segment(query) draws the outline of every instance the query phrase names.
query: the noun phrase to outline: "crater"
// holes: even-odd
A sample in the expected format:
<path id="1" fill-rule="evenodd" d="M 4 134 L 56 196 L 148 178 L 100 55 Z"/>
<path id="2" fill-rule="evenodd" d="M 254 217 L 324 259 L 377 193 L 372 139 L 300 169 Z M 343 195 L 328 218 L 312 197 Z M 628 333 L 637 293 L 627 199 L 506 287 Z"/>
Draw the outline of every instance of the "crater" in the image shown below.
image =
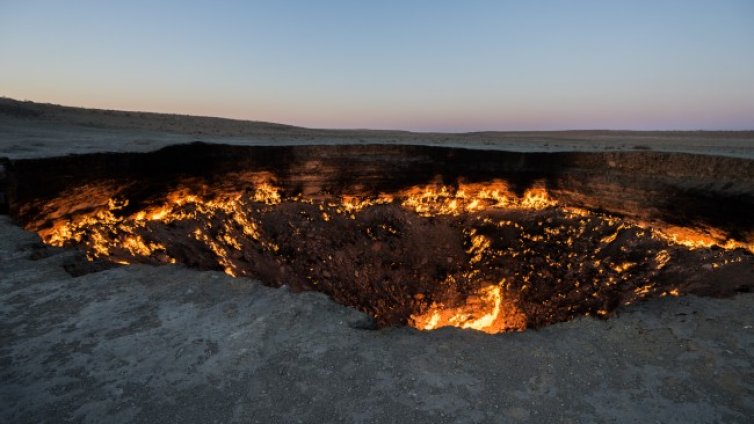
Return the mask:
<path id="1" fill-rule="evenodd" d="M 493 333 L 538 328 L 584 315 L 606 318 L 643 299 L 678 295 L 729 296 L 754 286 L 754 221 L 750 216 L 754 200 L 752 160 L 646 151 L 601 153 L 523 153 L 398 145 L 241 147 L 195 143 L 148 153 L 97 154 L 11 161 L 6 164 L 7 209 L 22 226 L 39 234 L 45 244 L 79 248 L 91 262 L 177 264 L 204 270 L 221 270 L 233 276 L 253 278 L 271 286 L 323 292 L 337 302 L 369 313 L 380 327 L 408 325 L 426 331 L 450 325 Z"/>

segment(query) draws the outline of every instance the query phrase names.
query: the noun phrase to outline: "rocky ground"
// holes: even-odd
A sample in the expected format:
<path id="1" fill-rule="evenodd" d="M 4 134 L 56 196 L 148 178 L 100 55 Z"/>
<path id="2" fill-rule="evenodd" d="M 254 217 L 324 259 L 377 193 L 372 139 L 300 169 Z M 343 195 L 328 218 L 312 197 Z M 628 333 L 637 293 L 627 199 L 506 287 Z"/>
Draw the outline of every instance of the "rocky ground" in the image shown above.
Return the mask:
<path id="1" fill-rule="evenodd" d="M 423 332 L 405 327 L 372 331 L 365 316 L 316 293 L 295 294 L 285 289 L 271 289 L 249 279 L 235 279 L 218 272 L 199 272 L 176 266 L 126 266 L 73 277 L 64 269 L 76 260 L 77 252 L 43 247 L 34 234 L 23 231 L 4 216 L 0 221 L 0 422 L 395 422 L 470 423 L 507 422 L 749 422 L 754 414 L 754 328 L 754 294 L 740 294 L 728 299 L 687 297 L 666 298 L 638 304 L 607 321 L 584 318 L 534 331 L 496 335 L 453 329 Z"/>

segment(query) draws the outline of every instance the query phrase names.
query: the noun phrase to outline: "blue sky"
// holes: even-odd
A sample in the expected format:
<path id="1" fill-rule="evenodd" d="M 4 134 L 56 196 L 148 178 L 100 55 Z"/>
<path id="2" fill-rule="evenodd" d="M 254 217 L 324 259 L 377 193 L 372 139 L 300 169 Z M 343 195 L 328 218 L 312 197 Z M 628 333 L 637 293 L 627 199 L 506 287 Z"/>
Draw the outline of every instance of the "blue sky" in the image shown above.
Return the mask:
<path id="1" fill-rule="evenodd" d="M 449 131 L 603 128 L 620 129 L 754 129 L 754 0 L 666 1 L 471 1 L 289 1 L 70 1 L 0 0 L 0 96 L 81 106 L 211 115 L 330 128 L 390 128 Z"/>

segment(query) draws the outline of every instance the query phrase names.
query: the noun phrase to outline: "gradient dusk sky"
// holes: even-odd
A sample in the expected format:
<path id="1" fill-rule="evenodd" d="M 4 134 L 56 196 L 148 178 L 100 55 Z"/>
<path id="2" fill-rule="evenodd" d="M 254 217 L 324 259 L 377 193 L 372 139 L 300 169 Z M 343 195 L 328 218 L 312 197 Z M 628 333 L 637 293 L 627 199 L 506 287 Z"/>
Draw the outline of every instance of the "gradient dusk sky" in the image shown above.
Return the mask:
<path id="1" fill-rule="evenodd" d="M 441 1 L 435 0 L 343 1 L 77 1 L 0 0 L 0 96 L 78 106 L 219 116 L 330 128 L 388 128 L 431 131 L 598 129 L 754 129 L 754 0 L 596 1 Z"/>

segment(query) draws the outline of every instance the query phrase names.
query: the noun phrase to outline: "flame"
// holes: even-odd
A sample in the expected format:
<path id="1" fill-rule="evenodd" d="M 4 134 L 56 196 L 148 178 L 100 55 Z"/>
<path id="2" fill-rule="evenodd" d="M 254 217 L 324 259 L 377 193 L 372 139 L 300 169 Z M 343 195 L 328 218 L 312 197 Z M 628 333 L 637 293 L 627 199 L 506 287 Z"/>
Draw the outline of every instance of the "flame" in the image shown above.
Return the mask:
<path id="1" fill-rule="evenodd" d="M 268 183 L 265 182 L 258 185 L 255 190 L 254 197 L 253 196 L 254 201 L 264 203 L 268 205 L 272 205 L 281 203 L 281 196 L 278 188 Z"/>
<path id="2" fill-rule="evenodd" d="M 655 261 L 657 262 L 657 269 L 661 269 L 665 267 L 669 261 L 670 260 L 670 256 L 667 250 L 661 250 L 661 251 L 657 253 L 655 257 Z"/>
<path id="3" fill-rule="evenodd" d="M 490 247 L 491 244 L 490 239 L 482 235 L 476 234 L 476 229 L 471 229 L 468 233 L 470 236 L 471 245 L 466 252 L 471 255 L 470 263 L 475 264 L 481 261 L 486 250 Z"/>
<path id="4" fill-rule="evenodd" d="M 451 308 L 439 303 L 432 303 L 425 313 L 410 316 L 409 324 L 413 327 L 425 330 L 433 330 L 438 328 L 450 326 L 481 331 L 492 334 L 508 331 L 520 331 L 526 328 L 526 315 L 516 306 L 514 302 L 504 296 L 502 285 L 489 285 L 480 289 L 478 293 L 467 298 L 465 304 Z"/>
<path id="5" fill-rule="evenodd" d="M 574 286 L 608 287 L 623 284 L 645 264 L 642 260 L 606 259 L 596 255 L 626 231 L 663 241 L 665 249 L 646 259 L 659 271 L 669 263 L 673 249 L 668 243 L 695 249 L 718 247 L 725 249 L 745 248 L 754 253 L 754 245 L 726 239 L 724 234 L 710 230 L 658 226 L 654 224 L 628 221 L 578 208 L 564 208 L 551 198 L 541 180 L 519 195 L 503 181 L 484 183 L 433 184 L 407 189 L 391 194 L 381 193 L 371 197 L 343 196 L 321 199 L 307 199 L 302 196 L 286 197 L 271 177 L 263 176 L 243 177 L 250 185 L 247 191 L 214 191 L 205 186 L 179 187 L 166 194 L 161 200 L 130 214 L 126 214 L 128 203 L 117 189 L 101 187 L 111 198 L 98 193 L 96 186 L 85 186 L 70 197 L 60 196 L 69 203 L 56 209 L 54 204 L 44 205 L 47 221 L 32 224 L 45 243 L 56 246 L 78 243 L 85 246 L 89 258 L 106 257 L 121 264 L 147 260 L 176 263 L 167 246 L 149 239 L 150 231 L 158 224 L 180 224 L 190 227 L 187 235 L 212 254 L 217 265 L 231 276 L 247 275 L 239 259 L 249 247 L 244 238 L 255 241 L 254 248 L 280 256 L 280 247 L 262 231 L 262 220 L 253 210 L 270 210 L 283 202 L 299 202 L 320 206 L 313 218 L 328 222 L 354 217 L 368 207 L 387 204 L 400 205 L 424 217 L 472 214 L 477 223 L 511 231 L 522 245 L 502 248 L 475 228 L 464 229 L 466 251 L 471 271 L 456 274 L 457 282 L 449 275 L 437 279 L 452 286 L 474 287 L 481 281 L 496 281 L 501 275 L 480 277 L 479 270 L 492 258 L 528 260 L 537 255 L 537 244 L 556 244 L 566 252 L 567 258 L 548 254 L 537 257 L 539 266 L 515 276 L 516 286 L 504 279 L 497 285 L 485 285 L 467 297 L 462 305 L 441 302 L 421 303 L 431 296 L 416 298 L 419 312 L 410 316 L 409 325 L 427 330 L 448 326 L 474 329 L 490 333 L 523 330 L 527 324 L 527 317 L 518 306 L 513 287 L 523 293 L 532 292 L 547 271 L 558 269 L 576 273 L 582 264 L 596 269 L 593 280 L 581 281 Z M 546 211 L 535 227 L 524 232 L 523 226 L 501 214 L 483 212 L 496 209 L 536 211 L 558 207 L 572 224 L 552 224 Z M 595 217 L 605 229 L 588 251 L 581 250 L 579 241 L 594 228 Z M 652 281 L 643 281 L 632 292 L 638 298 L 660 293 Z M 89 199 L 95 200 L 94 206 L 84 207 L 69 199 Z M 396 236 L 399 230 L 383 223 L 380 230 Z M 677 288 L 660 294 L 675 297 L 681 293 Z M 584 254 L 581 261 L 567 260 L 578 254 Z M 609 310 L 591 310 L 598 315 L 607 315 Z"/>
<path id="6" fill-rule="evenodd" d="M 243 227 L 248 235 L 256 235 L 255 225 L 239 214 L 240 208 L 247 200 L 268 205 L 277 205 L 284 200 L 279 189 L 267 175 L 252 177 L 255 187 L 251 199 L 245 199 L 241 193 L 233 193 L 218 197 L 203 196 L 183 187 L 166 194 L 164 204 L 151 205 L 127 217 L 116 217 L 117 213 L 127 205 L 127 201 L 114 198 L 107 199 L 106 204 L 87 212 L 77 213 L 54 220 L 50 227 L 35 229 L 46 243 L 60 247 L 69 242 L 81 242 L 86 238 L 98 236 L 86 235 L 87 229 L 95 226 L 114 227 L 127 222 L 129 226 L 143 227 L 148 221 L 173 222 L 194 217 L 198 214 L 211 214 L 221 211 L 233 216 L 234 220 Z M 456 186 L 435 184 L 403 190 L 395 195 L 381 194 L 375 197 L 342 196 L 339 201 L 328 205 L 336 208 L 335 212 L 349 214 L 352 219 L 354 214 L 370 206 L 397 202 L 423 216 L 452 215 L 480 212 L 492 208 L 539 210 L 556 206 L 557 202 L 551 198 L 541 182 L 537 182 L 520 196 L 516 195 L 505 182 L 496 180 L 488 183 L 460 183 Z M 658 227 L 655 223 L 637 222 L 641 228 L 651 229 L 653 237 L 675 244 L 694 249 L 707 248 L 715 246 L 728 250 L 742 248 L 754 253 L 754 243 L 748 243 L 726 238 L 724 234 L 708 229 L 704 230 L 680 227 Z M 569 207 L 563 209 L 568 213 L 588 219 L 594 213 L 578 208 Z M 106 256 L 109 249 L 100 242 L 94 240 L 94 249 L 99 252 L 98 256 Z M 621 225 L 614 233 L 602 238 L 603 245 L 612 242 L 625 225 Z M 97 189 L 87 186 L 81 189 L 85 195 L 91 195 Z M 195 212 L 180 210 L 185 205 L 195 205 Z M 322 218 L 327 221 L 333 217 L 323 210 Z M 285 199 L 306 202 L 312 201 L 297 197 Z M 144 253 L 150 249 L 136 249 Z"/>
<path id="7" fill-rule="evenodd" d="M 154 252 L 158 250 L 165 250 L 164 246 L 158 243 L 147 243 L 141 236 L 135 235 L 126 235 L 119 245 L 125 248 L 134 256 L 150 256 Z"/>
<path id="8" fill-rule="evenodd" d="M 128 205 L 128 202 L 112 198 L 108 200 L 106 205 L 99 207 L 88 213 L 81 213 L 70 217 L 58 219 L 48 228 L 44 228 L 37 231 L 45 243 L 55 246 L 63 246 L 67 243 L 86 241 L 90 258 L 110 256 L 115 248 L 124 248 L 133 256 L 151 257 L 157 251 L 164 253 L 167 249 L 162 244 L 145 242 L 135 231 L 153 221 L 169 223 L 195 218 L 199 215 L 214 215 L 223 212 L 243 229 L 244 234 L 264 243 L 269 250 L 278 251 L 278 246 L 260 240 L 257 224 L 246 215 L 244 207 L 246 203 L 239 192 L 208 198 L 199 195 L 186 188 L 179 188 L 165 195 L 164 203 L 147 207 L 128 216 L 117 216 L 118 212 Z M 239 243 L 227 235 L 228 231 L 218 236 L 218 241 L 198 230 L 194 235 L 215 253 L 226 272 L 231 275 L 236 275 L 234 268 L 228 260 L 228 247 L 236 250 L 240 249 Z M 249 201 L 272 205 L 279 204 L 282 198 L 279 189 L 267 181 L 258 181 Z M 121 237 L 107 237 L 93 228 L 106 228 L 121 234 Z M 166 262 L 175 262 L 170 256 L 163 255 Z M 188 205 L 192 205 L 194 209 L 184 209 Z"/>
<path id="9" fill-rule="evenodd" d="M 492 208 L 522 209 L 539 210 L 555 206 L 557 202 L 551 198 L 541 182 L 536 183 L 519 197 L 510 188 L 505 182 L 497 180 L 487 183 L 460 183 L 457 188 L 445 185 L 433 184 L 422 187 L 415 187 L 401 192 L 399 197 L 404 199 L 401 204 L 423 216 L 444 215 L 459 215 L 465 212 L 470 213 L 483 211 Z"/>
<path id="10" fill-rule="evenodd" d="M 341 196 L 340 204 L 332 203 L 329 205 L 337 208 L 340 212 L 351 213 L 358 212 L 368 207 L 380 204 L 388 204 L 394 201 L 394 197 L 386 194 L 381 194 L 375 198 L 365 198 L 354 196 L 346 196 L 348 195 Z"/>
<path id="11" fill-rule="evenodd" d="M 706 249 L 715 246 L 726 250 L 745 249 L 754 254 L 754 243 L 747 243 L 727 238 L 722 232 L 714 229 L 698 229 L 685 227 L 671 226 L 654 228 L 653 236 L 671 243 L 693 249 Z M 641 223 L 645 226 L 650 226 L 646 223 Z"/>
<path id="12" fill-rule="evenodd" d="M 132 218 L 136 221 L 160 221 L 164 219 L 171 213 L 172 209 L 171 205 L 165 204 L 166 205 L 155 206 L 149 207 L 142 211 L 137 212 Z"/>

